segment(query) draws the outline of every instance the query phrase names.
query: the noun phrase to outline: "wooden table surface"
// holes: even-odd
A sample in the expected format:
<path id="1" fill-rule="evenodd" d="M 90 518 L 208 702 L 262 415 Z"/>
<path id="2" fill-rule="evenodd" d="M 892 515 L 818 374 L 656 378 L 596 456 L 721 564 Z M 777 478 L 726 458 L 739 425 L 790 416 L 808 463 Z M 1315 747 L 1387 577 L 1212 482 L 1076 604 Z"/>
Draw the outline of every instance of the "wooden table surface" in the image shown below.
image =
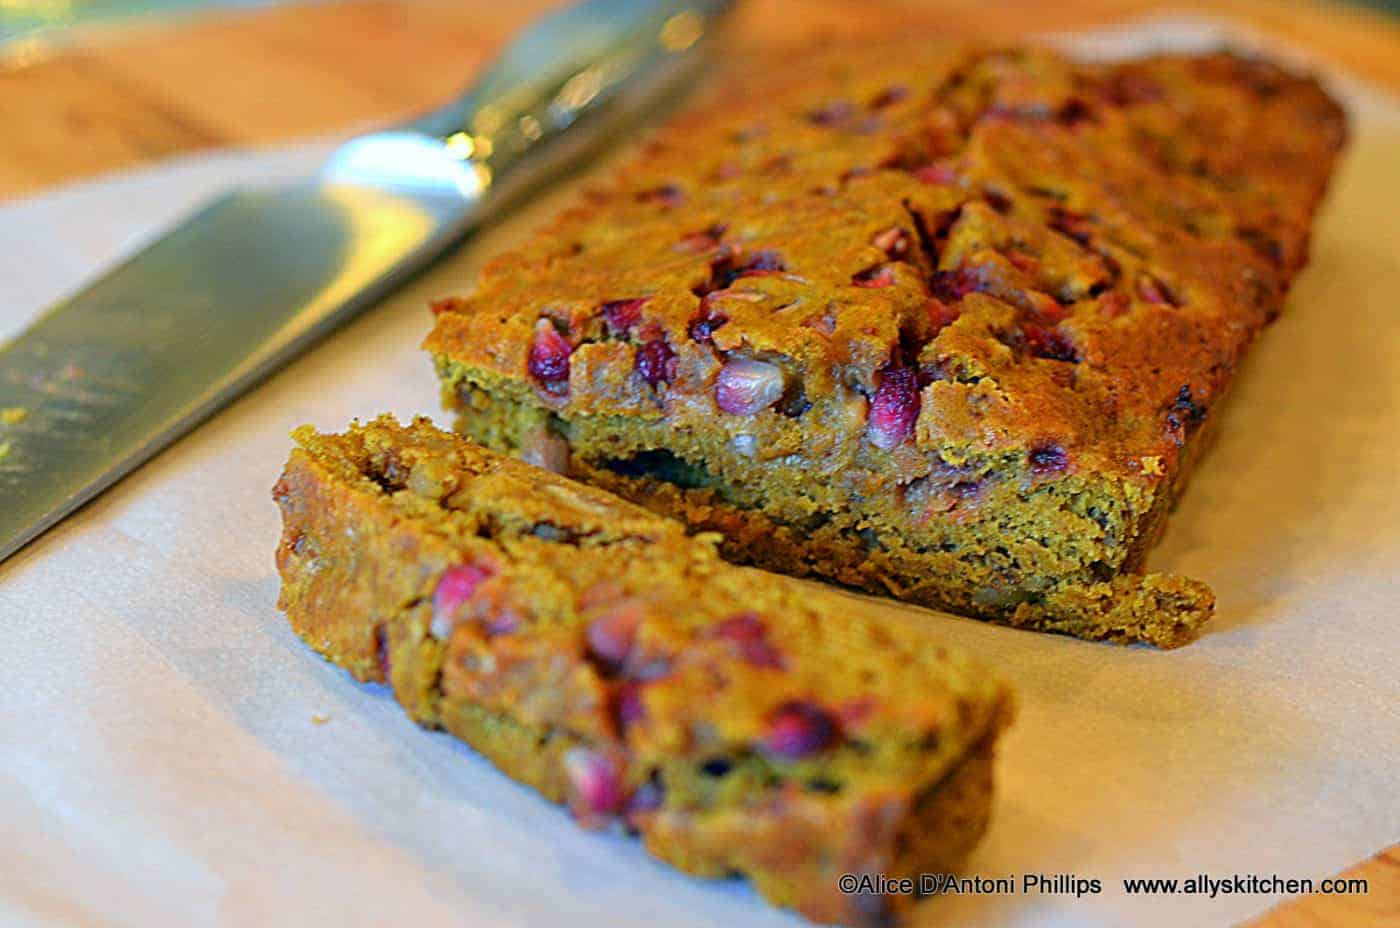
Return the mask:
<path id="1" fill-rule="evenodd" d="M 340 3 L 282 7 L 93 31 L 62 47 L 24 44 L 0 54 L 0 201 L 58 184 L 201 149 L 273 142 L 370 126 L 449 98 L 525 20 L 552 4 L 545 0 L 348 0 Z M 1175 0 L 1166 8 L 1149 0 L 762 0 L 751 0 L 741 13 L 743 34 L 777 42 L 821 34 L 876 33 L 903 25 L 920 26 L 951 35 L 1008 38 L 1035 31 L 1094 26 L 1154 13 L 1199 13 L 1229 18 L 1400 94 L 1400 22 L 1370 11 L 1314 0 Z M 1284 905 L 1251 923 L 1252 928 L 1312 928 L 1400 926 L 1400 850 L 1400 843 L 1345 873 L 1369 881 L 1367 895 L 1303 897 Z"/>

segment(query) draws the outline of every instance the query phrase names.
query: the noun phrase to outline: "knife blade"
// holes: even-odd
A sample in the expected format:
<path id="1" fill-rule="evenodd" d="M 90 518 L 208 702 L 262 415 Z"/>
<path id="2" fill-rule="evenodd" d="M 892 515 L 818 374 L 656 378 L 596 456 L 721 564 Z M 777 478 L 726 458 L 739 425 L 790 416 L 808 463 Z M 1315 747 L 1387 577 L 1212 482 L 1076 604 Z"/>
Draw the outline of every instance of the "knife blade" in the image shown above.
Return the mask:
<path id="1" fill-rule="evenodd" d="M 522 194 L 572 166 L 649 111 L 693 70 L 702 40 L 730 8 L 732 0 L 587 0 L 535 23 L 517 38 L 474 86 L 445 107 L 398 127 L 354 139 L 337 150 L 316 176 L 286 188 L 234 191 L 212 202 L 86 289 L 51 308 L 0 350 L 0 556 L 1 562 L 319 339 L 370 306 Z"/>

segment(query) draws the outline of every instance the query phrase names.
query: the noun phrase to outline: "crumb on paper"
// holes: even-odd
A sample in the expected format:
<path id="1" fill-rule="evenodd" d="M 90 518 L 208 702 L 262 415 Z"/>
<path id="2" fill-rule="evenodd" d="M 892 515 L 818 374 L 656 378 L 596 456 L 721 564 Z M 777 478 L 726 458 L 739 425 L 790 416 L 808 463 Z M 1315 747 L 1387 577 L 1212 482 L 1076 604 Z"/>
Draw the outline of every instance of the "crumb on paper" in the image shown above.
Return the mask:
<path id="1" fill-rule="evenodd" d="M 24 407 L 5 407 L 0 409 L 0 423 L 7 426 L 19 424 L 25 421 L 29 415 L 29 410 Z"/>
<path id="2" fill-rule="evenodd" d="M 318 726 L 327 724 L 331 720 L 329 716 L 318 714 L 312 714 L 311 719 L 312 723 Z"/>

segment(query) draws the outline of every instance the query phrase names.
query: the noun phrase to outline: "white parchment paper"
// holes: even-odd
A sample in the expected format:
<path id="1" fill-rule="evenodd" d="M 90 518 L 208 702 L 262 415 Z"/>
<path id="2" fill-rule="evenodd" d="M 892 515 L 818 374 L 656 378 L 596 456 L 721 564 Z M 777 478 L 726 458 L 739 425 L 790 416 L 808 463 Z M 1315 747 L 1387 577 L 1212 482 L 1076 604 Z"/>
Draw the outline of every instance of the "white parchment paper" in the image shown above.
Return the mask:
<path id="1" fill-rule="evenodd" d="M 768 909 L 743 884 L 693 881 L 646 857 L 634 841 L 576 831 L 563 812 L 507 780 L 461 744 L 414 728 L 383 689 L 359 686 L 301 645 L 278 615 L 272 553 L 280 523 L 268 493 L 289 448 L 288 430 L 305 421 L 330 430 L 382 411 L 439 413 L 435 383 L 417 343 L 428 327 L 427 299 L 461 290 L 481 260 L 558 206 L 558 196 L 488 234 L 222 414 L 0 568 L 0 924 L 49 925 L 633 926 L 798 925 L 796 917 Z M 992 661 L 1018 688 L 1022 713 L 1001 749 L 995 821 L 969 870 L 990 877 L 1039 872 L 1100 879 L 1102 894 L 947 897 L 919 907 L 928 925 L 1227 925 L 1274 905 L 1277 895 L 1127 897 L 1123 877 L 1255 874 L 1321 879 L 1400 839 L 1400 479 L 1400 104 L 1341 80 L 1355 117 L 1353 142 L 1317 229 L 1312 264 L 1245 367 L 1220 438 L 1180 508 L 1152 567 L 1205 578 L 1220 594 L 1218 621 L 1199 644 L 1171 653 L 1097 645 L 998 628 L 884 603 L 870 607 L 940 624 L 949 640 Z M 323 145 L 291 151 L 206 157 L 85 184 L 0 209 L 0 338 L 207 195 L 231 183 L 284 176 L 313 164 Z M 1210 41 L 1217 33 L 1198 24 L 1158 22 L 1096 38 L 1088 48 L 1112 51 Z"/>

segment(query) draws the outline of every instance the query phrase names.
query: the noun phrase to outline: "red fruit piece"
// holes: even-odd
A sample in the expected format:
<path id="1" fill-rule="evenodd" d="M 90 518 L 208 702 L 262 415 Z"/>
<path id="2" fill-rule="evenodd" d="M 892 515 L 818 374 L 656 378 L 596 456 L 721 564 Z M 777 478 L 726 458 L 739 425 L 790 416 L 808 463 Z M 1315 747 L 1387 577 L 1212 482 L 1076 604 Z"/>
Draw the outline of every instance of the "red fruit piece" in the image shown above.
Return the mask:
<path id="1" fill-rule="evenodd" d="M 879 289 L 891 286 L 896 282 L 893 270 L 885 265 L 876 265 L 858 272 L 850 278 L 853 286 L 869 289 Z"/>
<path id="2" fill-rule="evenodd" d="M 718 376 L 715 393 L 716 403 L 722 411 L 736 415 L 752 415 L 771 406 L 781 398 L 785 388 L 782 370 L 775 365 L 765 362 L 742 358 L 729 361 L 723 366 Z"/>
<path id="3" fill-rule="evenodd" d="M 911 435 L 920 410 L 920 399 L 919 388 L 915 371 L 908 368 L 892 368 L 885 371 L 870 407 L 867 434 L 872 444 L 884 450 L 890 450 L 904 443 Z"/>
<path id="4" fill-rule="evenodd" d="M 647 298 L 636 298 L 603 303 L 600 308 L 608 330 L 610 334 L 616 337 L 626 336 L 639 320 L 641 307 L 647 302 Z"/>
<path id="5" fill-rule="evenodd" d="M 959 177 L 950 167 L 939 164 L 929 164 L 912 169 L 913 176 L 921 182 L 927 184 L 950 185 L 957 183 Z"/>
<path id="6" fill-rule="evenodd" d="M 756 666 L 782 669 L 784 665 L 781 655 L 767 639 L 767 628 L 760 616 L 752 612 L 745 612 L 726 619 L 713 626 L 708 632 L 711 637 L 733 643 L 746 661 Z"/>
<path id="7" fill-rule="evenodd" d="M 962 299 L 966 294 L 979 291 L 982 287 L 982 283 L 976 272 L 965 268 L 960 268 L 950 271 L 935 271 L 930 277 L 930 291 L 932 296 L 947 303 L 953 303 Z"/>
<path id="8" fill-rule="evenodd" d="M 588 747 L 575 747 L 566 752 L 563 759 L 564 770 L 572 791 L 570 806 L 584 827 L 595 827 L 606 823 L 607 819 L 621 811 L 628 798 L 624 789 L 620 762 L 609 754 Z"/>
<path id="9" fill-rule="evenodd" d="M 746 258 L 739 259 L 731 248 L 723 248 L 711 261 L 711 271 L 709 279 L 696 286 L 692 292 L 702 297 L 719 290 L 728 289 L 738 278 L 779 273 L 786 270 L 785 263 L 779 253 L 770 249 L 756 251 Z"/>
<path id="10" fill-rule="evenodd" d="M 1066 450 L 1060 445 L 1050 442 L 1032 445 L 1028 452 L 1028 464 L 1033 475 L 1044 476 L 1065 470 L 1069 464 L 1069 456 Z"/>
<path id="11" fill-rule="evenodd" d="M 631 651 L 637 630 L 642 618 L 642 609 L 636 603 L 624 603 L 590 622 L 585 631 L 586 644 L 591 655 L 610 671 L 615 671 L 620 668 Z"/>
<path id="12" fill-rule="evenodd" d="M 1034 356 L 1058 361 L 1077 362 L 1079 358 L 1075 347 L 1068 337 L 1057 330 L 1030 323 L 1022 323 L 1021 334 L 1026 349 Z"/>
<path id="13" fill-rule="evenodd" d="M 788 760 L 799 760 L 825 750 L 834 744 L 839 734 L 838 724 L 834 717 L 824 709 L 810 702 L 793 700 L 782 704 L 768 717 L 761 743 L 764 750 L 771 755 Z"/>
<path id="14" fill-rule="evenodd" d="M 433 615 L 430 626 L 430 633 L 439 640 L 446 640 L 456 622 L 459 608 L 472 597 L 481 584 L 495 572 L 479 564 L 462 564 L 447 569 L 439 580 L 433 595 Z"/>
<path id="15" fill-rule="evenodd" d="M 729 317 L 721 311 L 715 308 L 709 300 L 703 300 L 698 314 L 689 321 L 687 330 L 690 337 L 693 341 L 703 344 L 712 342 L 713 333 L 729 321 Z"/>
<path id="16" fill-rule="evenodd" d="M 555 328 L 552 322 L 546 318 L 540 318 L 536 325 L 534 339 L 529 352 L 527 365 L 530 374 L 546 385 L 568 383 L 572 346 Z"/>
<path id="17" fill-rule="evenodd" d="M 636 354 L 635 368 L 640 376 L 653 388 L 664 382 L 669 383 L 674 378 L 676 361 L 676 355 L 662 336 L 658 335 L 642 344 Z"/>

